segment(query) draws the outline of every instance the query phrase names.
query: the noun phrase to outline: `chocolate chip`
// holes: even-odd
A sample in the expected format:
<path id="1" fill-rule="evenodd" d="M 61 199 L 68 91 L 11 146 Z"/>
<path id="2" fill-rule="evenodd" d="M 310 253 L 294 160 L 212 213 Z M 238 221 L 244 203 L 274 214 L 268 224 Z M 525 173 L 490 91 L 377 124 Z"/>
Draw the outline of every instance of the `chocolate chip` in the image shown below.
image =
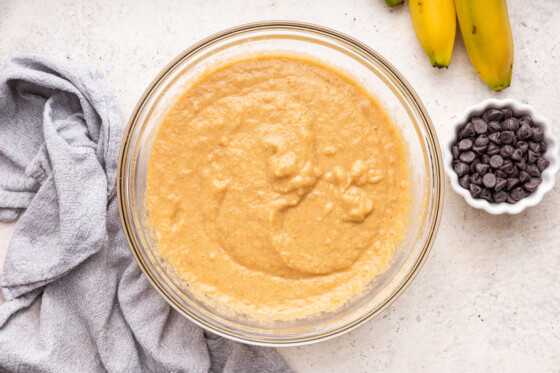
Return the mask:
<path id="1" fill-rule="evenodd" d="M 497 169 L 495 173 L 498 178 L 505 178 L 503 179 L 507 178 L 507 175 L 502 171 L 498 170 Z"/>
<path id="2" fill-rule="evenodd" d="M 503 158 L 499 155 L 492 155 L 494 156 L 490 157 L 489 163 L 491 167 L 496 168 L 498 168 L 502 166 L 504 162 Z"/>
<path id="3" fill-rule="evenodd" d="M 493 196 L 494 200 L 496 203 L 500 203 L 505 202 L 508 196 L 508 194 L 504 191 L 497 191 Z"/>
<path id="4" fill-rule="evenodd" d="M 488 164 L 489 162 L 490 156 L 487 154 L 482 154 L 480 158 L 481 162 L 481 163 Z"/>
<path id="5" fill-rule="evenodd" d="M 518 168 L 514 166 L 511 173 L 510 172 L 509 177 L 517 178 L 519 175 L 519 170 Z"/>
<path id="6" fill-rule="evenodd" d="M 525 123 L 529 125 L 529 126 L 533 126 L 533 122 L 532 118 L 528 115 L 524 115 L 519 119 L 520 123 Z"/>
<path id="7" fill-rule="evenodd" d="M 550 165 L 550 162 L 542 157 L 539 157 L 539 158 L 536 163 L 538 170 L 541 172 Z"/>
<path id="8" fill-rule="evenodd" d="M 528 143 L 527 143 L 523 141 L 518 141 L 516 148 L 520 149 L 523 152 L 521 153 L 525 153 L 528 149 L 529 147 Z"/>
<path id="9" fill-rule="evenodd" d="M 467 164 L 460 162 L 454 166 L 454 169 L 458 176 L 461 177 L 469 172 L 469 167 Z"/>
<path id="10" fill-rule="evenodd" d="M 531 177 L 530 176 L 527 172 L 523 171 L 520 171 L 519 174 L 519 179 L 521 183 L 524 183 L 530 180 Z"/>
<path id="11" fill-rule="evenodd" d="M 477 173 L 481 175 L 485 175 L 488 171 L 490 167 L 488 164 L 481 163 L 477 163 L 475 166 L 475 169 Z"/>
<path id="12" fill-rule="evenodd" d="M 476 139 L 474 143 L 477 147 L 483 147 L 488 145 L 489 140 L 488 136 L 483 134 L 484 135 L 479 135 Z"/>
<path id="13" fill-rule="evenodd" d="M 517 134 L 518 138 L 524 140 L 530 138 L 532 135 L 532 130 L 530 126 L 526 123 L 523 123 L 517 132 Z"/>
<path id="14" fill-rule="evenodd" d="M 462 140 L 461 140 L 458 145 L 460 151 L 466 151 L 472 148 L 473 143 L 471 139 L 466 138 Z"/>
<path id="15" fill-rule="evenodd" d="M 516 167 L 521 170 L 526 170 L 526 166 L 527 166 L 525 158 L 521 158 L 521 160 L 515 163 Z"/>
<path id="16" fill-rule="evenodd" d="M 483 134 L 487 132 L 488 128 L 488 127 L 486 122 L 480 118 L 473 118 L 471 121 L 473 124 L 474 131 L 478 134 Z"/>
<path id="17" fill-rule="evenodd" d="M 501 111 L 503 115 L 504 119 L 508 119 L 513 117 L 513 110 L 510 108 L 502 108 Z"/>
<path id="18" fill-rule="evenodd" d="M 494 143 L 492 142 L 491 141 L 488 145 L 486 152 L 489 156 L 492 156 L 498 154 L 500 151 L 500 147 Z"/>
<path id="19" fill-rule="evenodd" d="M 509 145 L 504 145 L 500 150 L 500 155 L 504 158 L 508 158 L 512 156 L 514 151 L 514 150 L 513 146 Z"/>
<path id="20" fill-rule="evenodd" d="M 517 178 L 508 178 L 507 181 L 506 190 L 510 190 L 516 185 L 519 183 L 519 179 Z"/>
<path id="21" fill-rule="evenodd" d="M 482 177 L 477 173 L 475 173 L 470 176 L 470 181 L 472 184 L 481 185 L 482 183 Z"/>
<path id="22" fill-rule="evenodd" d="M 468 189 L 469 187 L 470 182 L 470 178 L 468 174 L 465 175 L 459 179 L 459 183 L 463 188 Z"/>
<path id="23" fill-rule="evenodd" d="M 543 154 L 546 153 L 547 147 L 547 145 L 545 141 L 544 140 L 540 142 L 541 148 L 541 150 Z"/>
<path id="24" fill-rule="evenodd" d="M 487 146 L 473 146 L 472 150 L 479 155 L 483 154 L 487 149 Z"/>
<path id="25" fill-rule="evenodd" d="M 540 143 L 533 142 L 529 142 L 529 149 L 536 153 L 540 153 L 541 152 L 541 148 Z"/>
<path id="26" fill-rule="evenodd" d="M 519 121 L 515 118 L 510 118 L 505 120 L 504 120 L 502 124 L 502 130 L 507 131 L 512 131 L 514 132 L 518 130 L 519 128 Z"/>
<path id="27" fill-rule="evenodd" d="M 541 175 L 537 165 L 533 164 L 531 164 L 527 166 L 526 171 L 530 176 L 535 177 L 540 177 Z"/>
<path id="28" fill-rule="evenodd" d="M 530 164 L 536 162 L 538 160 L 539 156 L 537 153 L 531 150 L 529 150 L 528 153 L 528 163 Z"/>
<path id="29" fill-rule="evenodd" d="M 521 150 L 521 153 L 525 154 L 529 148 L 529 144 L 524 141 L 518 141 L 516 146 L 515 144 L 515 148 Z"/>
<path id="30" fill-rule="evenodd" d="M 470 165 L 470 171 L 471 173 L 475 173 L 476 171 L 476 165 L 480 163 L 480 160 L 479 159 L 475 159 Z"/>
<path id="31" fill-rule="evenodd" d="M 507 180 L 503 178 L 498 177 L 496 181 L 496 184 L 494 188 L 496 192 L 500 191 L 505 188 L 507 184 Z"/>
<path id="32" fill-rule="evenodd" d="M 499 122 L 497 121 L 492 121 L 488 123 L 488 132 L 491 134 L 501 131 L 501 126 Z"/>
<path id="33" fill-rule="evenodd" d="M 480 196 L 482 189 L 480 186 L 474 184 L 470 184 L 469 188 L 471 195 L 473 198 L 477 198 Z"/>
<path id="34" fill-rule="evenodd" d="M 519 149 L 515 149 L 512 154 L 510 158 L 513 160 L 518 161 L 520 161 L 522 159 L 523 155 L 522 151 Z"/>
<path id="35" fill-rule="evenodd" d="M 518 202 L 518 201 L 512 198 L 511 195 L 508 195 L 506 201 L 507 203 L 514 204 Z"/>
<path id="36" fill-rule="evenodd" d="M 540 127 L 533 127 L 532 130 L 532 135 L 531 137 L 532 141 L 538 142 L 542 141 L 544 136 L 544 132 L 542 128 Z"/>
<path id="37" fill-rule="evenodd" d="M 513 165 L 510 163 L 506 163 L 508 164 L 504 164 L 498 169 L 503 172 L 509 176 L 513 173 Z"/>
<path id="38" fill-rule="evenodd" d="M 460 154 L 459 147 L 456 145 L 451 148 L 452 154 L 454 159 L 457 159 L 458 158 Z"/>
<path id="39" fill-rule="evenodd" d="M 496 109 L 490 109 L 485 112 L 485 113 L 487 117 L 487 122 L 494 121 L 501 121 L 503 118 L 503 114 L 500 110 Z M 484 119 L 484 114 L 483 117 Z"/>
<path id="40" fill-rule="evenodd" d="M 523 187 L 528 191 L 530 192 L 534 192 L 542 182 L 542 179 L 540 178 L 531 178 L 528 182 L 524 183 Z"/>
<path id="41" fill-rule="evenodd" d="M 488 135 L 489 140 L 496 144 L 501 144 L 500 135 L 502 134 L 499 132 L 494 132 L 496 133 L 492 133 L 489 137 Z"/>
<path id="42" fill-rule="evenodd" d="M 501 142 L 505 144 L 509 144 L 513 143 L 515 134 L 511 131 L 502 131 L 500 137 Z"/>
<path id="43" fill-rule="evenodd" d="M 525 197 L 525 193 L 522 187 L 515 187 L 510 194 L 511 198 L 516 201 L 518 201 L 524 198 Z"/>
<path id="44" fill-rule="evenodd" d="M 480 196 L 480 198 L 484 199 L 491 203 L 494 202 L 493 199 L 492 193 L 489 189 L 485 188 L 481 191 Z"/>
<path id="45" fill-rule="evenodd" d="M 487 173 L 483 176 L 482 181 L 485 187 L 489 188 L 493 188 L 496 184 L 497 180 L 495 175 L 491 173 Z"/>
<path id="46" fill-rule="evenodd" d="M 461 129 L 458 135 L 460 141 L 461 140 L 464 138 L 472 136 L 475 136 L 475 132 L 473 127 L 473 123 L 472 122 L 468 122 L 462 130 Z"/>
<path id="47" fill-rule="evenodd" d="M 476 157 L 475 153 L 472 151 L 468 151 L 463 153 L 462 153 L 459 158 L 462 162 L 469 163 L 471 163 Z"/>

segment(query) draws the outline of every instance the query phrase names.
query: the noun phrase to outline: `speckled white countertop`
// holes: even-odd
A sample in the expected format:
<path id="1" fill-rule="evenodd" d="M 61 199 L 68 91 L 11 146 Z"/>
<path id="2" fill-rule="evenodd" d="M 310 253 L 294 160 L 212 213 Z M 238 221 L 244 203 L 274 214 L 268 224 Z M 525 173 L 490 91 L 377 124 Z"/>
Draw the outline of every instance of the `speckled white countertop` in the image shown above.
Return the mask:
<path id="1" fill-rule="evenodd" d="M 125 115 L 129 115 L 145 87 L 168 62 L 194 42 L 222 29 L 248 22 L 277 19 L 307 21 L 337 29 L 364 42 L 379 52 L 400 70 L 420 95 L 431 116 L 441 140 L 446 134 L 449 122 L 467 107 L 490 97 L 508 97 L 532 104 L 542 115 L 551 118 L 556 135 L 560 133 L 560 2 L 553 0 L 534 2 L 508 0 L 515 44 L 514 78 L 511 87 L 501 93 L 492 93 L 476 76 L 458 34 L 451 66 L 448 70 L 433 69 L 416 39 L 407 6 L 389 10 L 383 0 L 323 1 L 296 0 L 132 1 L 0 1 L 0 69 L 8 57 L 23 53 L 40 53 L 60 58 L 95 63 L 103 73 Z M 560 184 L 546 196 L 541 204 L 516 216 L 492 216 L 471 208 L 451 190 L 446 179 L 444 214 L 437 239 L 425 266 L 407 291 L 379 317 L 347 335 L 314 345 L 278 350 L 296 372 L 404 372 L 463 371 L 560 372 Z M 0 224 L 0 269 L 8 247 L 14 225 Z"/>

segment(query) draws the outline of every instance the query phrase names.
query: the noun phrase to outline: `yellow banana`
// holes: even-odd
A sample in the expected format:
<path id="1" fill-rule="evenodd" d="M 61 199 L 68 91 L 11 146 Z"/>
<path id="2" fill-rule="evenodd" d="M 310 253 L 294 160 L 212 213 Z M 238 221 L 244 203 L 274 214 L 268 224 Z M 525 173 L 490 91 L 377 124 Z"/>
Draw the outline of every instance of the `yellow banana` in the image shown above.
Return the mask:
<path id="1" fill-rule="evenodd" d="M 463 39 L 470 59 L 478 74 L 491 89 L 498 91 L 508 87 L 511 81 L 514 50 L 511 29 L 507 7 L 506 0 L 455 0 L 456 11 Z"/>
<path id="2" fill-rule="evenodd" d="M 451 59 L 456 31 L 456 19 L 455 8 L 453 0 L 409 0 L 412 21 L 418 38 L 424 50 L 428 55 L 433 66 L 436 67 L 448 67 Z"/>

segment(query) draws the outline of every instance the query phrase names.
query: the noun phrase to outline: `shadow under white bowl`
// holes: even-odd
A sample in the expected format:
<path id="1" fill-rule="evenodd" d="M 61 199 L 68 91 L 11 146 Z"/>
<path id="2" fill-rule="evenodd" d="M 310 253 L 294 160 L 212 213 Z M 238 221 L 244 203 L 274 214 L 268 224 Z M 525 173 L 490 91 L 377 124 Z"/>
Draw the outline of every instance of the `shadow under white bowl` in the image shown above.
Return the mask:
<path id="1" fill-rule="evenodd" d="M 452 123 L 449 134 L 443 147 L 444 159 L 444 168 L 450 180 L 453 190 L 464 198 L 469 205 L 495 215 L 506 213 L 511 214 L 517 214 L 529 207 L 537 205 L 542 199 L 554 186 L 556 174 L 560 166 L 560 141 L 553 135 L 551 123 L 545 118 L 539 115 L 532 106 L 520 103 L 511 99 L 488 99 L 477 105 L 469 107 L 465 112 Z M 543 128 L 547 149 L 543 157 L 551 163 L 541 174 L 542 182 L 534 193 L 514 204 L 504 203 L 491 203 L 483 199 L 476 199 L 471 196 L 470 192 L 459 184 L 459 178 L 452 165 L 453 159 L 451 149 L 457 139 L 457 131 L 468 122 L 470 118 L 481 115 L 488 109 L 512 108 L 515 117 L 529 115 L 535 124 Z"/>

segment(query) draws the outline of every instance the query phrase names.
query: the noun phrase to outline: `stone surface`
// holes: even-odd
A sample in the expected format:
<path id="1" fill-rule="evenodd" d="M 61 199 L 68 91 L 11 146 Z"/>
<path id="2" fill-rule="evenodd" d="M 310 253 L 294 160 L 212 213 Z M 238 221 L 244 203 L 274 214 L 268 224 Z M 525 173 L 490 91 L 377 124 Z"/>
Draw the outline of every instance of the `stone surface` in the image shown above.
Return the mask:
<path id="1" fill-rule="evenodd" d="M 414 87 L 428 109 L 441 140 L 446 136 L 449 123 L 467 107 L 490 97 L 512 98 L 531 104 L 547 118 L 560 118 L 560 76 L 557 72 L 560 61 L 560 1 L 543 1 L 527 6 L 523 0 L 508 0 L 516 50 L 512 86 L 501 93 L 491 92 L 475 74 L 458 34 L 450 69 L 433 69 L 416 39 L 407 6 L 388 9 L 383 0 L 325 1 L 319 2 L 295 0 L 261 1 L 116 1 L 110 2 L 22 1 L 0 1 L 0 69 L 8 57 L 22 53 L 39 53 L 76 61 L 86 61 L 96 64 L 104 74 L 124 113 L 128 116 L 144 89 L 163 67 L 189 45 L 224 28 L 255 21 L 282 19 L 312 22 L 342 31 L 370 45 L 397 67 Z M 560 235 L 560 186 L 556 186 L 539 205 L 516 216 L 493 216 L 471 208 L 450 188 L 447 179 L 444 213 L 438 237 L 424 268 L 403 295 L 378 318 L 344 336 L 310 346 L 280 349 L 280 353 L 297 372 L 512 371 L 558 372 L 560 364 Z M 0 269 L 14 225 L 0 223 Z M 560 135 L 560 123 L 553 121 L 554 131 Z"/>

